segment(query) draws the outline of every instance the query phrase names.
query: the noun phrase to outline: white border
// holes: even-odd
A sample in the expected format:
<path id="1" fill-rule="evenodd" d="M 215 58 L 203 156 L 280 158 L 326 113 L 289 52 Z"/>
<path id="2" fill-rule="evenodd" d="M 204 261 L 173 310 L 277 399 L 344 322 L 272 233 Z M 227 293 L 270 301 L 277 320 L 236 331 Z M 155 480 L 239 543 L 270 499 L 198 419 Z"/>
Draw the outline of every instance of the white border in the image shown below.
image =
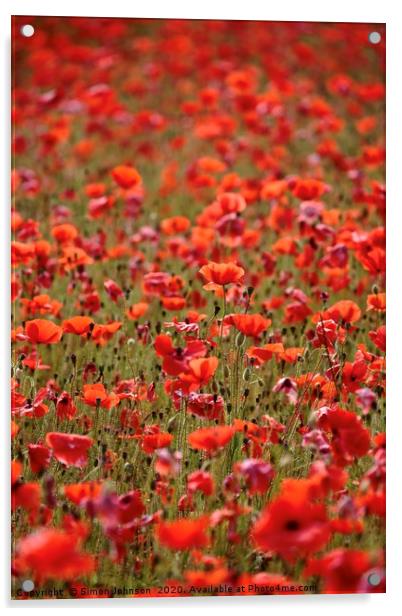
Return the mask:
<path id="1" fill-rule="evenodd" d="M 396 0 L 336 0 L 332 3 L 324 0 L 283 0 L 273 3 L 256 0 L 239 1 L 231 0 L 203 0 L 197 4 L 182 0 L 147 0 L 143 2 L 116 0 L 102 5 L 83 0 L 35 1 L 4 0 L 0 10 L 2 83 L 0 101 L 2 146 L 0 150 L 0 184 L 2 188 L 1 221 L 0 227 L 3 231 L 0 243 L 2 266 L 0 270 L 0 307 L 3 317 L 0 333 L 2 394 L 1 416 L 3 422 L 3 443 L 1 455 L 3 485 L 1 495 L 8 495 L 8 457 L 9 353 L 8 349 L 9 321 L 8 229 L 9 225 L 9 109 L 10 78 L 9 71 L 10 41 L 10 14 L 84 16 L 254 19 L 292 21 L 324 21 L 386 23 L 387 27 L 387 182 L 388 204 L 387 210 L 388 306 L 387 320 L 388 336 L 387 357 L 388 361 L 387 428 L 388 451 L 387 548 L 387 595 L 359 595 L 335 596 L 206 598 L 200 599 L 169 599 L 70 601 L 11 602 L 7 600 L 9 594 L 8 549 L 3 548 L 0 568 L 1 598 L 4 607 L 22 612 L 28 609 L 74 609 L 75 613 L 91 610 L 116 609 L 159 611 L 165 615 L 182 610 L 217 612 L 227 609 L 236 615 L 247 609 L 257 615 L 275 610 L 275 614 L 326 615 L 364 611 L 365 616 L 378 616 L 380 610 L 386 610 L 388 614 L 396 613 L 401 577 L 402 533 L 400 528 L 402 460 L 399 443 L 402 435 L 399 420 L 402 410 L 399 406 L 401 376 L 399 372 L 398 354 L 402 346 L 402 327 L 399 322 L 402 311 L 402 239 L 400 222 L 401 203 L 402 147 L 402 16 Z M 8 546 L 9 524 L 7 500 L 3 497 L 1 507 L 2 546 Z"/>
<path id="2" fill-rule="evenodd" d="M 328 3 L 309 0 L 302 2 L 295 0 L 285 0 L 271 5 L 255 0 L 235 3 L 228 0 L 217 2 L 213 0 L 204 0 L 199 3 L 189 3 L 184 0 L 172 0 L 168 2 L 161 0 L 148 0 L 144 2 L 133 2 L 118 0 L 103 5 L 75 0 L 67 2 L 60 1 L 55 3 L 50 0 L 35 0 L 34 4 L 28 1 L 16 0 L 8 3 L 11 7 L 12 14 L 42 15 L 128 17 L 159 17 L 205 19 L 211 18 L 220 19 L 256 19 L 275 21 L 343 21 L 380 23 L 385 22 L 392 12 L 392 3 L 387 0 L 378 3 L 358 0 L 354 2 L 347 0 L 339 0 L 331 6 L 324 6 Z"/>

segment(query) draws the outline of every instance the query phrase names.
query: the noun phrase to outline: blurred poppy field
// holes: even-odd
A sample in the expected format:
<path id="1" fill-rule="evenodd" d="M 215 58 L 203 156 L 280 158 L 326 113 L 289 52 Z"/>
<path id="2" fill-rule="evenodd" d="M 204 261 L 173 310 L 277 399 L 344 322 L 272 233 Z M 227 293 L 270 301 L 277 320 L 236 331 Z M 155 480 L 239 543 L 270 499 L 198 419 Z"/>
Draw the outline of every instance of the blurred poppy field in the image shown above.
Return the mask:
<path id="1" fill-rule="evenodd" d="M 381 25 L 355 24 L 37 17 L 13 17 L 12 142 L 12 378 L 11 382 L 12 492 L 12 592 L 15 599 L 385 592 L 385 166 L 384 99 L 385 28 Z M 32 23 L 35 34 L 24 38 L 20 27 Z M 381 42 L 370 43 L 371 31 L 381 34 Z"/>

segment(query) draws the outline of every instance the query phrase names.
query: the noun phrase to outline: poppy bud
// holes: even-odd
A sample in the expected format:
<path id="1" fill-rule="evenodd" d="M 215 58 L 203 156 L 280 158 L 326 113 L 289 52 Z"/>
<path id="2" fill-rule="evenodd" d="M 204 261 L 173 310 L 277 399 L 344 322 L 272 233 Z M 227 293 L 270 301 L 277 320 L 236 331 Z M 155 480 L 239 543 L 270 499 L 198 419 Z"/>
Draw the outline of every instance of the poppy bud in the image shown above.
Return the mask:
<path id="1" fill-rule="evenodd" d="M 134 471 L 134 466 L 130 463 L 132 462 L 126 462 L 126 464 L 124 466 L 124 472 L 128 474 L 128 475 L 132 475 Z"/>
<path id="2" fill-rule="evenodd" d="M 167 430 L 169 433 L 176 429 L 179 414 L 177 414 L 175 415 L 169 419 L 167 426 Z"/>
<path id="3" fill-rule="evenodd" d="M 251 373 L 250 368 L 247 367 L 244 371 L 243 374 L 243 380 L 247 382 L 249 381 L 251 377 Z"/>
<path id="4" fill-rule="evenodd" d="M 238 333 L 236 336 L 235 343 L 237 347 L 241 347 L 245 342 L 246 341 L 246 337 L 243 333 L 239 332 Z"/>

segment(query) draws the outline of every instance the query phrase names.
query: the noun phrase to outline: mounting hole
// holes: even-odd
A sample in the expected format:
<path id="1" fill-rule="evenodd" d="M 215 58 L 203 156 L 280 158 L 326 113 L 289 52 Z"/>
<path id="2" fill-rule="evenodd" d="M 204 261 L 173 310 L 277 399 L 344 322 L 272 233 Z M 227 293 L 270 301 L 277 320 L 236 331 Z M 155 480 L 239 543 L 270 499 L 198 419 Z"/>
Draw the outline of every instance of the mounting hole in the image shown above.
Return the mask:
<path id="1" fill-rule="evenodd" d="M 31 592 L 34 588 L 34 583 L 32 580 L 28 579 L 26 580 L 24 580 L 22 584 L 22 588 L 24 592 Z"/>
<path id="2" fill-rule="evenodd" d="M 375 572 L 368 574 L 368 582 L 371 586 L 375 586 L 374 587 L 379 585 L 381 581 L 381 578 L 379 574 Z"/>
<path id="3" fill-rule="evenodd" d="M 29 38 L 33 36 L 35 31 L 34 27 L 30 24 L 26 24 L 22 26 L 20 31 L 23 36 Z"/>
<path id="4" fill-rule="evenodd" d="M 375 31 L 374 31 L 370 33 L 368 38 L 370 43 L 375 45 L 381 42 L 381 35 L 379 32 Z"/>

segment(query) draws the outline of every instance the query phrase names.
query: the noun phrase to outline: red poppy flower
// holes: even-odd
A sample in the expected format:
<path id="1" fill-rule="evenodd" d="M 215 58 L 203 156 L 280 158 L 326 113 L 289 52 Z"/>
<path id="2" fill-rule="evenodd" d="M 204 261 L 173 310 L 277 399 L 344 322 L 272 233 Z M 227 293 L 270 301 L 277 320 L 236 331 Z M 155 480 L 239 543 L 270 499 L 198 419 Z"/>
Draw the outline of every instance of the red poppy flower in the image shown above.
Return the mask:
<path id="1" fill-rule="evenodd" d="M 101 346 L 105 345 L 112 338 L 116 332 L 120 330 L 122 326 L 122 322 L 118 321 L 105 324 L 96 324 L 93 329 L 91 337 L 92 341 Z"/>
<path id="2" fill-rule="evenodd" d="M 318 410 L 318 425 L 323 429 L 332 432 L 333 437 L 331 442 L 331 446 L 338 464 L 343 466 L 355 458 L 363 457 L 368 451 L 370 446 L 370 433 L 363 424 L 360 417 L 354 413 L 340 408 L 326 408 Z"/>
<path id="3" fill-rule="evenodd" d="M 11 485 L 14 486 L 14 484 L 18 481 L 22 474 L 23 468 L 21 463 L 17 460 L 12 460 L 11 465 Z"/>
<path id="4" fill-rule="evenodd" d="M 69 272 L 76 269 L 93 263 L 93 259 L 81 248 L 74 246 L 69 247 L 63 247 L 62 256 L 58 261 L 61 266 L 62 272 Z"/>
<path id="5" fill-rule="evenodd" d="M 110 279 L 104 281 L 104 287 L 105 289 L 112 301 L 116 302 L 119 298 L 124 297 L 124 294 L 122 290 L 116 282 Z"/>
<path id="6" fill-rule="evenodd" d="M 304 349 L 303 347 L 290 347 L 285 349 L 277 355 L 279 358 L 287 363 L 293 364 L 297 362 L 301 358 L 303 357 Z"/>
<path id="7" fill-rule="evenodd" d="M 181 464 L 182 456 L 181 452 L 175 452 L 173 453 L 166 448 L 156 450 L 156 454 L 155 471 L 163 477 L 175 477 L 179 473 Z"/>
<path id="8" fill-rule="evenodd" d="M 54 457 L 60 462 L 68 466 L 74 466 L 82 469 L 88 463 L 88 451 L 93 443 L 93 439 L 84 435 L 60 433 L 58 432 L 49 432 L 46 436 L 46 443 L 52 450 Z"/>
<path id="9" fill-rule="evenodd" d="M 298 386 L 297 382 L 292 379 L 288 377 L 280 378 L 272 389 L 273 392 L 278 393 L 283 393 L 288 399 L 290 403 L 294 404 L 297 402 L 298 390 Z"/>
<path id="10" fill-rule="evenodd" d="M 62 419 L 66 419 L 70 420 L 74 418 L 77 412 L 77 409 L 72 398 L 68 392 L 64 391 L 58 396 L 56 403 L 56 411 L 58 418 Z"/>
<path id="11" fill-rule="evenodd" d="M 37 473 L 47 468 L 49 465 L 51 457 L 51 452 L 48 448 L 43 445 L 30 443 L 28 446 L 28 453 L 30 465 L 31 469 L 33 473 Z"/>
<path id="12" fill-rule="evenodd" d="M 256 338 L 271 325 L 272 321 L 263 317 L 259 314 L 233 314 L 225 316 L 224 322 L 234 326 L 235 328 L 246 336 Z"/>
<path id="13" fill-rule="evenodd" d="M 199 518 L 189 519 L 182 518 L 171 521 L 161 521 L 156 528 L 156 535 L 158 542 L 172 550 L 188 550 L 198 548 L 203 548 L 208 546 L 209 542 L 207 531 L 209 524 L 209 517 L 205 515 Z"/>
<path id="14" fill-rule="evenodd" d="M 161 299 L 162 305 L 165 310 L 174 311 L 182 310 L 186 305 L 186 300 L 182 297 L 174 296 L 176 297 L 162 297 Z"/>
<path id="15" fill-rule="evenodd" d="M 198 491 L 202 492 L 204 495 L 209 496 L 214 492 L 215 488 L 213 477 L 210 473 L 203 471 L 195 471 L 189 474 L 187 478 L 187 489 L 190 494 L 193 494 Z"/>
<path id="16" fill-rule="evenodd" d="M 373 310 L 379 312 L 385 312 L 386 308 L 386 293 L 377 293 L 375 294 L 371 294 L 367 296 L 367 311 Z"/>
<path id="17" fill-rule="evenodd" d="M 26 536 L 18 542 L 16 553 L 16 567 L 20 574 L 26 576 L 32 575 L 39 584 L 49 580 L 71 580 L 80 576 L 92 573 L 95 569 L 96 562 L 93 556 L 80 550 L 80 536 L 61 530 L 43 528 L 36 532 Z"/>
<path id="18" fill-rule="evenodd" d="M 190 372 L 186 375 L 180 375 L 185 378 L 187 377 L 190 381 L 195 383 L 199 386 L 205 385 L 213 376 L 215 373 L 219 363 L 218 357 L 212 356 L 214 357 L 202 358 L 194 359 L 189 362 L 189 366 Z"/>
<path id="19" fill-rule="evenodd" d="M 188 412 L 201 418 L 212 420 L 216 419 L 221 420 L 223 416 L 224 405 L 224 401 L 221 396 L 210 394 L 202 394 L 197 392 L 193 392 L 189 394 L 187 401 L 187 412 Z"/>
<path id="20" fill-rule="evenodd" d="M 234 471 L 244 477 L 250 495 L 258 494 L 258 493 L 262 494 L 267 491 L 275 474 L 274 470 L 271 465 L 263 460 L 249 458 L 240 462 L 235 464 Z"/>
<path id="21" fill-rule="evenodd" d="M 371 250 L 367 252 L 357 252 L 356 257 L 362 264 L 365 269 L 372 275 L 379 275 L 385 273 L 386 265 L 386 255 L 385 250 L 377 246 Z"/>
<path id="22" fill-rule="evenodd" d="M 141 316 L 145 315 L 150 305 L 146 302 L 140 302 L 129 307 L 126 313 L 129 319 L 134 320 L 138 320 Z"/>
<path id="23" fill-rule="evenodd" d="M 298 179 L 294 182 L 291 182 L 291 189 L 294 195 L 300 199 L 304 201 L 311 201 L 319 198 L 331 188 L 328 185 L 321 181 L 313 178 L 306 179 Z"/>
<path id="24" fill-rule="evenodd" d="M 184 286 L 184 282 L 182 278 L 178 276 L 172 276 L 165 272 L 150 272 L 143 277 L 143 291 L 148 295 L 154 295 L 156 296 L 167 295 L 180 292 Z"/>
<path id="25" fill-rule="evenodd" d="M 138 185 L 141 181 L 141 177 L 136 169 L 127 165 L 118 165 L 112 169 L 111 175 L 116 183 L 122 188 L 126 190 L 130 189 Z"/>
<path id="26" fill-rule="evenodd" d="M 269 343 L 261 347 L 253 346 L 249 348 L 246 352 L 247 356 L 256 361 L 259 365 L 269 361 L 272 357 L 276 357 L 281 355 L 284 351 L 284 347 L 282 343 Z"/>
<path id="27" fill-rule="evenodd" d="M 83 316 L 75 316 L 63 321 L 62 326 L 64 332 L 79 335 L 85 335 L 93 329 L 94 324 L 93 320 L 89 317 Z"/>
<path id="28" fill-rule="evenodd" d="M 66 244 L 71 243 L 78 237 L 78 232 L 77 228 L 73 225 L 69 223 L 65 223 L 58 225 L 54 226 L 52 230 L 52 235 L 56 240 L 58 242 L 62 244 Z"/>
<path id="29" fill-rule="evenodd" d="M 200 357 L 204 357 L 207 351 L 206 345 L 200 340 L 190 340 L 184 349 L 180 347 L 174 347 L 171 336 L 164 334 L 159 334 L 155 339 L 154 345 L 156 353 L 163 358 L 163 370 L 168 374 L 172 376 L 177 376 L 190 369 L 190 362 Z M 203 370 L 207 371 L 208 362 Z"/>
<path id="30" fill-rule="evenodd" d="M 265 200 L 275 199 L 282 196 L 286 191 L 288 187 L 288 184 L 286 180 L 271 180 L 263 182 L 261 192 L 261 198 Z"/>
<path id="31" fill-rule="evenodd" d="M 55 344 L 59 342 L 63 334 L 63 329 L 51 321 L 43 319 L 34 319 L 25 323 L 25 332 L 30 342 L 37 344 Z"/>
<path id="32" fill-rule="evenodd" d="M 313 559 L 309 561 L 303 574 L 307 577 L 314 575 L 321 577 L 324 581 L 324 586 L 323 591 L 327 593 L 336 593 L 385 592 L 384 571 L 376 565 L 376 558 L 371 556 L 367 551 L 352 549 L 338 548 L 331 551 L 322 557 Z M 380 583 L 375 586 L 369 584 L 369 577 L 370 573 L 378 579 Z"/>
<path id="33" fill-rule="evenodd" d="M 271 248 L 274 253 L 278 255 L 297 255 L 297 243 L 294 237 L 284 237 L 278 239 L 272 246 Z"/>
<path id="34" fill-rule="evenodd" d="M 11 507 L 13 511 L 20 507 L 29 513 L 29 522 L 33 524 L 37 523 L 37 518 L 41 504 L 41 487 L 39 483 L 31 482 L 26 482 L 28 483 L 15 484 L 12 491 L 11 498 Z"/>
<path id="35" fill-rule="evenodd" d="M 292 302 L 285 307 L 285 312 L 284 323 L 289 324 L 293 324 L 298 323 L 305 320 L 312 312 L 312 311 L 306 302 L 294 301 L 296 302 Z"/>
<path id="36" fill-rule="evenodd" d="M 357 321 L 361 318 L 361 311 L 358 305 L 351 300 L 341 300 L 324 311 L 317 314 L 312 317 L 313 323 L 318 323 L 322 320 L 332 320 L 338 323 L 342 322 L 347 323 L 353 323 Z"/>
<path id="37" fill-rule="evenodd" d="M 90 406 L 96 407 L 97 406 L 108 409 L 112 408 L 119 404 L 120 400 L 119 396 L 112 392 L 108 394 L 103 384 L 101 383 L 96 383 L 92 384 L 87 384 L 83 385 L 83 401 Z"/>
<path id="38" fill-rule="evenodd" d="M 331 534 L 330 526 L 325 507 L 323 504 L 312 502 L 303 480 L 295 480 L 290 484 L 285 484 L 278 496 L 266 506 L 252 530 L 252 537 L 259 549 L 268 552 L 274 552 L 289 562 L 293 563 L 299 558 L 305 557 L 323 548 L 329 541 Z"/>
<path id="39" fill-rule="evenodd" d="M 195 449 L 203 450 L 209 453 L 214 453 L 219 449 L 225 446 L 232 438 L 234 434 L 234 429 L 230 426 L 216 426 L 209 428 L 202 428 L 190 433 L 188 436 L 188 443 Z"/>
<path id="40" fill-rule="evenodd" d="M 76 505 L 81 505 L 91 499 L 95 499 L 101 493 L 102 487 L 101 482 L 92 481 L 90 482 L 81 482 L 83 483 L 64 485 L 64 493 L 67 498 Z"/>
<path id="41" fill-rule="evenodd" d="M 140 517 L 144 513 L 145 509 L 142 498 L 140 490 L 134 490 L 120 496 L 118 502 L 118 518 L 120 524 L 128 524 L 134 519 Z"/>
<path id="42" fill-rule="evenodd" d="M 204 285 L 204 289 L 209 290 L 215 290 L 217 286 L 225 286 L 229 284 L 238 283 L 242 281 L 245 273 L 243 269 L 234 263 L 220 263 L 210 262 L 200 269 L 200 273 L 208 283 Z"/>
<path id="43" fill-rule="evenodd" d="M 342 375 L 342 381 L 348 391 L 353 392 L 360 388 L 360 384 L 364 378 L 367 372 L 367 366 L 365 361 L 356 361 L 354 362 L 345 362 L 343 366 Z"/>
<path id="44" fill-rule="evenodd" d="M 12 419 L 11 424 L 11 438 L 14 439 L 18 433 L 19 431 L 19 427 Z"/>
<path id="45" fill-rule="evenodd" d="M 35 295 L 31 300 L 25 298 L 21 298 L 21 303 L 28 314 L 51 314 L 55 316 L 58 316 L 63 304 L 60 302 L 51 298 L 49 295 L 45 294 Z"/>
<path id="46" fill-rule="evenodd" d="M 369 337 L 378 348 L 385 353 L 386 349 L 386 326 L 380 326 L 377 330 L 373 331 L 369 331 Z"/>
<path id="47" fill-rule="evenodd" d="M 154 452 L 155 450 L 170 446 L 173 439 L 173 435 L 166 432 L 160 431 L 158 430 L 153 433 L 144 434 L 140 438 L 142 448 L 144 452 L 149 454 Z"/>
<path id="48" fill-rule="evenodd" d="M 169 235 L 174 235 L 186 232 L 189 228 L 191 224 L 190 220 L 186 217 L 182 216 L 177 216 L 173 217 L 164 219 L 161 223 L 161 230 L 164 234 Z"/>

